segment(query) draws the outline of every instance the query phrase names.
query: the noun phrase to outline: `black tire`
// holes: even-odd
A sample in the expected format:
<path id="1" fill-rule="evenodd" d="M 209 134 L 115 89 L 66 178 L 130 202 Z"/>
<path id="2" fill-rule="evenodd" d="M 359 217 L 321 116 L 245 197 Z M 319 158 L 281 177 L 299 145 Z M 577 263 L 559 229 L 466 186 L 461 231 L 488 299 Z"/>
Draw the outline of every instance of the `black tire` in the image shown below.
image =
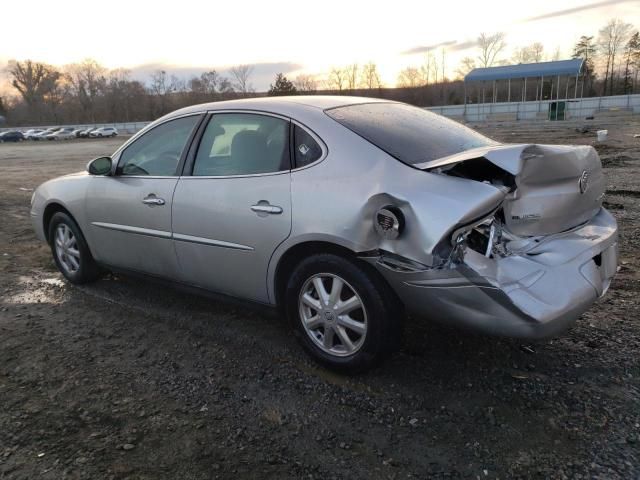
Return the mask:
<path id="1" fill-rule="evenodd" d="M 85 239 L 80 229 L 72 217 L 63 212 L 57 212 L 52 217 L 49 223 L 48 230 L 48 236 L 51 249 L 54 260 L 58 268 L 68 281 L 74 284 L 82 284 L 91 282 L 96 280 L 100 277 L 101 271 L 92 256 Z M 72 232 L 79 254 L 79 266 L 76 271 L 71 271 L 64 266 L 64 261 L 59 255 L 56 248 L 56 233 L 60 225 L 65 225 Z"/>
<path id="2" fill-rule="evenodd" d="M 284 295 L 286 314 L 296 336 L 306 351 L 317 361 L 328 368 L 345 373 L 356 373 L 369 369 L 399 347 L 404 319 L 404 313 L 400 303 L 385 282 L 367 265 L 360 264 L 338 255 L 328 254 L 315 254 L 301 261 L 294 269 L 288 281 Z M 304 326 L 300 311 L 299 300 L 302 290 L 311 278 L 318 274 L 337 275 L 359 296 L 366 312 L 366 333 L 360 347 L 355 353 L 343 356 L 334 355 L 324 350 L 314 342 Z"/>

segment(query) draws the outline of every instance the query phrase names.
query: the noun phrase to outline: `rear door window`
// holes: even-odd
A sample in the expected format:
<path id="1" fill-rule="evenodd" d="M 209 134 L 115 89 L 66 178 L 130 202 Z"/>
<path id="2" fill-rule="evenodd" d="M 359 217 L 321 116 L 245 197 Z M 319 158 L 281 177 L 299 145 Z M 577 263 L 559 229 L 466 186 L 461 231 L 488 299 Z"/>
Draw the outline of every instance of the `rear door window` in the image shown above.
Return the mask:
<path id="1" fill-rule="evenodd" d="M 203 134 L 195 160 L 193 176 L 229 176 L 273 173 L 290 169 L 289 148 L 289 121 L 272 116 L 249 113 L 220 113 L 212 116 Z"/>

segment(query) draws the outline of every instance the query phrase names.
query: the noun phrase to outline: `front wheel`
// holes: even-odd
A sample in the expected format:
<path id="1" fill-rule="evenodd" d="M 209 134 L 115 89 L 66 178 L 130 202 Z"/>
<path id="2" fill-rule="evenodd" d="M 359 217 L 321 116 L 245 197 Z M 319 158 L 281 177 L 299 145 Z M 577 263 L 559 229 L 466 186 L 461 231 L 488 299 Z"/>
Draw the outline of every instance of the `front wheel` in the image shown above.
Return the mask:
<path id="1" fill-rule="evenodd" d="M 49 241 L 55 263 L 61 272 L 71 283 L 78 284 L 87 283 L 96 280 L 100 275 L 100 269 L 93 258 L 83 235 L 75 221 L 67 214 L 63 212 L 58 212 L 53 215 L 49 224 Z"/>
<path id="2" fill-rule="evenodd" d="M 364 266 L 335 254 L 316 254 L 302 261 L 294 270 L 288 282 L 285 296 L 287 315 L 298 338 L 307 352 L 319 362 L 332 369 L 345 372 L 355 372 L 365 370 L 373 366 L 386 355 L 397 348 L 402 331 L 403 315 L 402 309 L 387 285 L 379 277 Z"/>

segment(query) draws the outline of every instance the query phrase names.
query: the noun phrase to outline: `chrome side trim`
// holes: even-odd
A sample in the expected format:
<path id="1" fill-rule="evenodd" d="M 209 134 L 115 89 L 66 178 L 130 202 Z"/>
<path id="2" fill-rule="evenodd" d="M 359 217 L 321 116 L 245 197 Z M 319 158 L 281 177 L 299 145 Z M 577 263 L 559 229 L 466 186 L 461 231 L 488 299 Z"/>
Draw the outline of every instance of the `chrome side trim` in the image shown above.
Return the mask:
<path id="1" fill-rule="evenodd" d="M 231 249 L 249 251 L 253 251 L 254 248 L 246 245 L 194 236 L 157 230 L 143 228 L 117 224 L 98 222 L 92 222 L 92 225 L 100 228 L 142 235 L 187 242 Z"/>
<path id="2" fill-rule="evenodd" d="M 157 230 L 124 225 L 108 223 L 98 222 L 92 222 L 92 225 L 101 228 L 118 231 L 161 238 L 170 239 L 172 238 L 171 232 Z"/>
<path id="3" fill-rule="evenodd" d="M 249 251 L 253 251 L 255 249 L 253 247 L 234 243 L 194 236 L 176 233 L 174 233 L 172 237 L 176 240 L 206 245 L 239 250 Z"/>

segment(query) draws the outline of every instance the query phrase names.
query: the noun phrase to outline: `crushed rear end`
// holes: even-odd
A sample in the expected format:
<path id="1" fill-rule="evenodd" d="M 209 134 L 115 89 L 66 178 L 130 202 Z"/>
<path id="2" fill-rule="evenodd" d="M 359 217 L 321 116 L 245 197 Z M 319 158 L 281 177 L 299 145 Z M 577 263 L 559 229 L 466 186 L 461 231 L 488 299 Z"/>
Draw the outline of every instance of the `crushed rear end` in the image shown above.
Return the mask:
<path id="1" fill-rule="evenodd" d="M 420 169 L 439 175 L 452 176 L 492 185 L 504 194 L 501 203 L 489 213 L 465 225 L 455 225 L 433 250 L 433 265 L 404 262 L 391 254 L 381 254 L 374 263 L 394 288 L 410 311 L 445 323 L 468 327 L 488 333 L 515 337 L 538 338 L 557 334 L 566 328 L 607 291 L 617 267 L 617 224 L 611 214 L 601 207 L 606 182 L 596 150 L 587 146 L 507 145 L 490 145 L 416 165 Z"/>

